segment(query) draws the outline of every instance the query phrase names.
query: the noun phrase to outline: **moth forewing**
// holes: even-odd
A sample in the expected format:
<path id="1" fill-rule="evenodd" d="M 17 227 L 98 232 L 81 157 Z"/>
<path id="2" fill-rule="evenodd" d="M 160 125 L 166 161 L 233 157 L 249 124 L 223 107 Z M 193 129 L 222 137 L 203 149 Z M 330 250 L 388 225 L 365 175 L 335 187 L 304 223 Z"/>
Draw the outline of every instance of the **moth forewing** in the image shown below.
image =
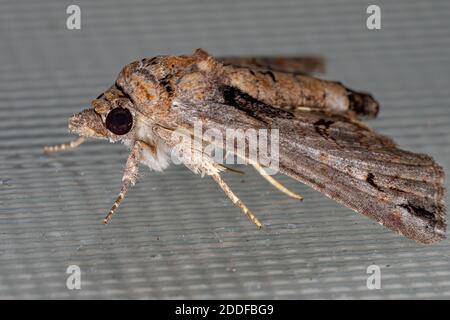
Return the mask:
<path id="1" fill-rule="evenodd" d="M 279 140 L 280 172 L 292 177 L 310 186 L 342 204 L 373 219 L 388 228 L 419 242 L 430 243 L 443 239 L 446 235 L 445 210 L 443 202 L 443 169 L 428 156 L 409 152 L 397 148 L 392 140 L 378 134 L 349 117 L 341 115 L 333 115 L 323 112 L 298 112 L 289 115 L 277 112 L 276 108 L 266 105 L 255 112 L 257 116 L 253 117 L 242 112 L 243 105 L 238 107 L 219 103 L 211 102 L 206 106 L 195 106 L 186 102 L 176 105 L 188 119 L 208 118 L 205 129 L 212 127 L 224 131 L 228 128 L 248 129 L 265 126 L 279 129 Z M 254 105 L 254 101 L 248 101 L 249 105 Z M 239 101 L 245 104 L 245 98 Z"/>

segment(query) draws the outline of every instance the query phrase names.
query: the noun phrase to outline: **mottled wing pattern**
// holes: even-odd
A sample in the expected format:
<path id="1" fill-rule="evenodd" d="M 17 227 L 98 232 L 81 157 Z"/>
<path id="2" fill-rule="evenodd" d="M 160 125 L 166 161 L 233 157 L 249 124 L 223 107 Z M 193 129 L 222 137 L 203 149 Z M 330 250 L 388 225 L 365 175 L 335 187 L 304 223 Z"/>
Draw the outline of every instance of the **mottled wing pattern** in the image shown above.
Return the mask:
<path id="1" fill-rule="evenodd" d="M 185 116 L 184 122 L 191 126 L 190 119 L 209 119 L 204 124 L 204 130 L 215 128 L 225 131 L 226 128 L 244 129 L 259 128 L 278 129 L 280 140 L 279 151 L 280 171 L 310 186 L 342 204 L 373 219 L 386 227 L 422 243 L 431 243 L 445 238 L 446 225 L 443 199 L 444 189 L 444 171 L 430 156 L 410 152 L 399 149 L 392 140 L 377 133 L 349 116 L 298 110 L 293 114 L 264 104 L 246 95 L 229 96 L 225 93 L 226 104 L 213 102 L 194 106 L 187 102 L 179 103 L 173 107 L 180 109 Z"/>
<path id="2" fill-rule="evenodd" d="M 294 120 L 278 119 L 271 126 L 280 128 L 280 171 L 305 183 L 322 192 L 331 198 L 375 220 L 386 227 L 415 240 L 425 243 L 435 242 L 445 237 L 445 209 L 443 201 L 444 187 L 443 188 L 444 173 L 441 167 L 428 155 L 414 153 L 402 150 L 396 147 L 393 141 L 346 117 L 317 113 L 305 112 Z"/>

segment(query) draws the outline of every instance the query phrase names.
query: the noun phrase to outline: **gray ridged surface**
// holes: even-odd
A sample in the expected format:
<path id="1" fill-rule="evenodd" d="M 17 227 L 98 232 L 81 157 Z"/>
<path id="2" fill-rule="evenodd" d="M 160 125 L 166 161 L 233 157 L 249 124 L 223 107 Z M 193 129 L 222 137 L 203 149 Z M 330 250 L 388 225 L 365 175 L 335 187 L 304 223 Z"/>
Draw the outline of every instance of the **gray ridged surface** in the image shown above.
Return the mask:
<path id="1" fill-rule="evenodd" d="M 432 154 L 447 171 L 450 167 L 450 26 L 448 1 L 338 1 L 260 1 L 185 1 L 76 1 L 82 8 L 82 30 L 70 31 L 65 28 L 65 9 L 72 1 L 33 1 L 1 0 L 0 8 L 0 298 L 320 298 L 450 298 L 450 246 L 448 240 L 432 246 L 418 245 L 389 231 L 301 184 L 284 177 L 279 177 L 288 187 L 306 196 L 303 204 L 285 197 L 249 169 L 244 177 L 228 173 L 225 178 L 267 227 L 258 232 L 209 179 L 195 176 L 183 167 L 173 166 L 164 173 L 151 173 L 145 167 L 139 183 L 129 193 L 118 214 L 107 228 L 100 223 L 119 190 L 122 168 L 128 153 L 123 146 L 99 142 L 87 143 L 75 152 L 49 156 L 42 155 L 42 146 L 69 140 L 66 125 L 68 116 L 87 106 L 91 100 L 111 84 L 122 66 L 136 58 L 161 54 L 185 54 L 200 46 L 217 55 L 320 53 L 328 58 L 328 77 L 342 81 L 352 87 L 373 92 L 383 105 L 380 117 L 370 125 L 394 138 L 406 149 Z M 368 31 L 365 26 L 367 4 L 381 4 L 382 31 Z M 73 263 L 81 267 L 82 290 L 66 290 L 66 268 Z M 366 268 L 372 264 L 380 265 L 382 272 L 382 290 L 368 290 Z"/>

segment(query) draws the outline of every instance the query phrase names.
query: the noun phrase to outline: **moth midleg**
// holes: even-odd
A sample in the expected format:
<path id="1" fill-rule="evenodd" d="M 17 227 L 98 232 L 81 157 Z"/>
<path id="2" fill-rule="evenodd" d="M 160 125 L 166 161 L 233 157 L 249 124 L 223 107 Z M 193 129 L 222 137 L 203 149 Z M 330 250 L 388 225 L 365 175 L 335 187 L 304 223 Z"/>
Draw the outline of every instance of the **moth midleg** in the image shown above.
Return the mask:
<path id="1" fill-rule="evenodd" d="M 259 228 L 263 228 L 261 223 L 257 218 L 248 208 L 234 193 L 231 189 L 221 177 L 220 174 L 216 173 L 217 174 L 212 174 L 211 176 L 218 184 L 221 188 L 234 204 L 238 206 L 244 214 L 246 214 L 249 219 Z"/>
<path id="2" fill-rule="evenodd" d="M 84 137 L 81 137 L 69 142 L 57 145 L 49 146 L 45 146 L 44 148 L 44 152 L 47 153 L 52 153 L 70 150 L 74 149 L 81 145 L 84 141 L 85 143 L 85 139 Z"/>
<path id="3" fill-rule="evenodd" d="M 237 155 L 252 164 L 255 169 L 262 176 L 273 186 L 282 192 L 291 197 L 298 200 L 303 201 L 304 197 L 296 193 L 291 191 L 283 185 L 270 175 L 267 172 L 260 164 L 254 161 L 250 161 L 250 159 L 246 159 L 239 155 Z"/>
<path id="4" fill-rule="evenodd" d="M 124 173 L 122 179 L 122 186 L 118 196 L 115 201 L 113 205 L 106 216 L 103 221 L 105 225 L 108 223 L 124 198 L 127 191 L 129 187 L 135 184 L 137 177 L 139 166 L 139 164 L 142 147 L 141 143 L 138 140 L 134 145 L 125 165 Z"/>
<path id="5" fill-rule="evenodd" d="M 301 201 L 305 198 L 304 197 L 296 193 L 291 191 L 266 172 L 266 170 L 261 166 L 257 163 L 252 163 L 253 166 L 258 172 L 263 177 L 271 184 L 280 191 L 293 198 Z"/>

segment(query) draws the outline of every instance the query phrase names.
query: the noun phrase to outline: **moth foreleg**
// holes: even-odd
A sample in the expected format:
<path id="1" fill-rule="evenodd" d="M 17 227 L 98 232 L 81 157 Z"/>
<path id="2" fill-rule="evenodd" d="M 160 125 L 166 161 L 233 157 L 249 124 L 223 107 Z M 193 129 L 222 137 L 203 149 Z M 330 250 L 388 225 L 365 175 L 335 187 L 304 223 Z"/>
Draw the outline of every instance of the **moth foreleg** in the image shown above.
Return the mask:
<path id="1" fill-rule="evenodd" d="M 218 184 L 221 188 L 234 204 L 238 206 L 242 211 L 258 228 L 259 228 L 263 227 L 261 223 L 257 218 L 247 207 L 234 193 L 231 189 L 221 177 L 217 172 L 216 174 L 212 174 L 211 176 Z"/>
<path id="2" fill-rule="evenodd" d="M 137 177 L 142 147 L 140 142 L 136 141 L 128 158 L 125 166 L 124 173 L 122 179 L 122 186 L 120 192 L 113 205 L 106 216 L 103 221 L 106 224 L 111 220 L 112 216 L 124 198 L 127 191 L 129 187 L 135 184 Z"/>
<path id="3" fill-rule="evenodd" d="M 84 141 L 85 143 L 85 139 L 84 137 L 80 137 L 70 142 L 69 142 L 57 145 L 49 146 L 45 146 L 44 149 L 44 153 L 53 153 L 70 150 L 74 149 L 81 145 Z"/>
<path id="4" fill-rule="evenodd" d="M 279 182 L 266 172 L 266 170 L 257 163 L 253 163 L 254 168 L 260 173 L 262 177 L 263 177 L 276 188 L 290 197 L 301 201 L 304 199 L 303 196 L 291 191 Z"/>

